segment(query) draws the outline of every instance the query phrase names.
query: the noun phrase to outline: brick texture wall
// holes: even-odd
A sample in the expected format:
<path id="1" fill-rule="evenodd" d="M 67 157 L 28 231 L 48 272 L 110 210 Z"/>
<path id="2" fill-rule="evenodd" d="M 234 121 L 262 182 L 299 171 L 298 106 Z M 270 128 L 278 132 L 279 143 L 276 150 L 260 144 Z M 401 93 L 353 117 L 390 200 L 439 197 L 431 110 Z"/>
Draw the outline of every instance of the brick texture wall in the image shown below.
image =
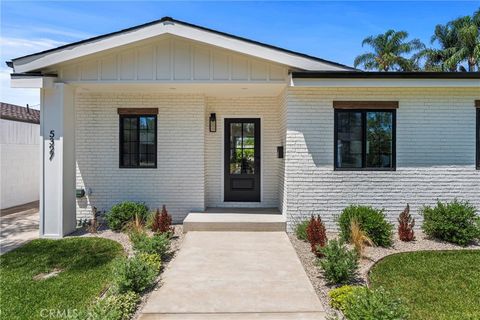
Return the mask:
<path id="1" fill-rule="evenodd" d="M 107 93 L 83 93 L 76 94 L 76 155 L 77 165 L 76 180 L 77 188 L 91 188 L 93 194 L 81 199 L 77 199 L 77 219 L 90 217 L 92 205 L 101 210 L 107 210 L 113 205 L 124 200 L 144 201 L 150 208 L 160 207 L 164 203 L 176 222 L 181 222 L 188 212 L 193 209 L 201 210 L 205 207 L 204 193 L 205 183 L 204 148 L 205 142 L 203 132 L 205 125 L 205 101 L 203 96 L 186 95 L 137 94 Z M 120 107 L 150 107 L 159 109 L 157 126 L 158 130 L 157 169 L 119 169 L 119 118 L 116 109 Z"/>
<path id="2" fill-rule="evenodd" d="M 290 229 L 297 219 L 319 213 L 325 221 L 328 229 L 336 229 L 335 217 L 349 204 L 366 204 L 385 209 L 389 220 L 393 223 L 408 202 L 411 206 L 411 211 L 417 220 L 417 227 L 422 223 L 418 213 L 421 206 L 434 204 L 437 199 L 450 201 L 455 198 L 469 200 L 480 209 L 480 171 L 475 169 L 475 113 L 474 100 L 480 98 L 479 89 L 447 88 L 440 89 L 394 88 L 383 89 L 375 88 L 315 88 L 309 89 L 289 88 L 286 99 L 288 107 L 287 114 L 285 180 L 287 211 Z M 333 171 L 334 140 L 333 135 L 334 119 L 333 100 L 398 100 L 397 121 L 397 170 L 392 172 Z"/>

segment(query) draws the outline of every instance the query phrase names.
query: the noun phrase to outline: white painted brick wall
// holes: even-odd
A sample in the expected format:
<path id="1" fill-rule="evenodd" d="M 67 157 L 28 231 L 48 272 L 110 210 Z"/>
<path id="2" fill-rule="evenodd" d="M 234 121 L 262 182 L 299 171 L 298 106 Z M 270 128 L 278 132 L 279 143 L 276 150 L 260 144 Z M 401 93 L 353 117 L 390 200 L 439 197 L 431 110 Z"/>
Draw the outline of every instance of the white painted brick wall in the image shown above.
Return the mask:
<path id="1" fill-rule="evenodd" d="M 287 213 L 290 228 L 293 221 L 301 216 L 308 217 L 312 214 L 320 214 L 329 229 L 336 229 L 335 217 L 349 204 L 366 204 L 385 209 L 389 220 L 393 223 L 408 202 L 411 206 L 411 211 L 417 220 L 417 227 L 422 223 L 418 213 L 421 206 L 434 204 L 437 199 L 450 201 L 455 198 L 469 200 L 480 209 L 480 171 L 475 169 L 475 113 L 474 100 L 480 97 L 479 89 L 447 89 L 391 88 L 387 89 L 371 88 L 289 88 L 287 100 L 288 107 L 287 118 L 286 155 L 285 161 L 287 198 Z M 397 111 L 397 170 L 392 172 L 333 171 L 333 142 L 334 111 L 332 105 L 332 100 L 398 100 L 400 105 Z"/>
<path id="2" fill-rule="evenodd" d="M 102 93 L 76 93 L 76 130 L 77 188 L 89 187 L 94 192 L 85 198 L 77 200 L 77 219 L 89 217 L 91 213 L 91 206 L 95 206 L 100 210 L 108 210 L 111 206 L 124 200 L 142 201 L 153 209 L 165 204 L 176 222 L 182 221 L 186 214 L 193 209 L 201 210 L 205 207 L 204 194 L 205 183 L 204 176 L 204 137 L 203 132 L 205 125 L 205 101 L 203 96 L 181 95 Z M 157 126 L 158 130 L 157 169 L 119 169 L 119 117 L 116 109 L 120 107 L 150 107 L 159 109 Z"/>
<path id="3" fill-rule="evenodd" d="M 279 122 L 279 110 L 277 98 L 262 97 L 243 97 L 239 98 L 207 98 L 207 105 L 205 131 L 205 137 L 206 205 L 209 207 L 278 207 L 278 199 L 279 165 L 282 161 L 277 158 L 276 147 L 281 145 Z M 223 202 L 223 146 L 224 132 L 223 119 L 230 117 L 261 118 L 261 155 L 262 163 L 261 167 L 262 179 L 262 199 L 261 203 L 228 202 Z M 211 113 L 216 113 L 217 121 L 217 133 L 210 133 L 208 127 L 208 118 Z"/>

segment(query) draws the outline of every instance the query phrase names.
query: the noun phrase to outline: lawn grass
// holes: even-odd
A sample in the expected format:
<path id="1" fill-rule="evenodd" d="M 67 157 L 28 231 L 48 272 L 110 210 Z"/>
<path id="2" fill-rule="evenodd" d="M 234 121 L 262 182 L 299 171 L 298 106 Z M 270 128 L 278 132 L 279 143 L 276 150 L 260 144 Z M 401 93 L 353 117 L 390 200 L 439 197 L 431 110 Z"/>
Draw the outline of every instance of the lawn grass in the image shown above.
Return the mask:
<path id="1" fill-rule="evenodd" d="M 112 279 L 111 269 L 115 258 L 123 254 L 123 250 L 120 244 L 111 240 L 100 238 L 71 238 L 59 240 L 50 240 L 42 239 L 33 241 L 18 249 L 0 256 L 0 286 L 1 290 L 0 307 L 0 318 L 5 319 L 39 319 L 52 318 L 52 314 L 57 314 L 53 318 L 65 318 L 69 316 L 61 317 L 62 313 L 71 315 L 91 302 L 108 286 Z M 50 272 L 55 269 L 62 270 L 57 276 L 43 280 L 33 280 L 37 274 Z"/>
<path id="2" fill-rule="evenodd" d="M 410 310 L 412 320 L 437 320 L 450 319 L 467 320 L 480 319 L 480 250 L 463 250 L 459 251 L 428 251 L 396 254 L 387 257 L 374 266 L 370 273 L 369 278 L 372 286 L 377 287 L 381 286 L 403 299 Z"/>

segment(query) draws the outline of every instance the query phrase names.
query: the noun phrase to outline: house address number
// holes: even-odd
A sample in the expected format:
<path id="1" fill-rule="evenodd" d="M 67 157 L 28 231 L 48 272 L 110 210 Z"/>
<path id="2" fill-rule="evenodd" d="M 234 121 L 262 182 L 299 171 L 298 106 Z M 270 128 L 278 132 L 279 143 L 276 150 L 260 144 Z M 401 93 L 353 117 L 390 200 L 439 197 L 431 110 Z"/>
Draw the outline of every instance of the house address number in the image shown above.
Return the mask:
<path id="1" fill-rule="evenodd" d="M 55 141 L 54 143 L 55 132 L 54 130 L 50 130 L 49 139 L 50 140 L 49 147 L 49 160 L 51 161 L 53 159 L 55 151 Z"/>

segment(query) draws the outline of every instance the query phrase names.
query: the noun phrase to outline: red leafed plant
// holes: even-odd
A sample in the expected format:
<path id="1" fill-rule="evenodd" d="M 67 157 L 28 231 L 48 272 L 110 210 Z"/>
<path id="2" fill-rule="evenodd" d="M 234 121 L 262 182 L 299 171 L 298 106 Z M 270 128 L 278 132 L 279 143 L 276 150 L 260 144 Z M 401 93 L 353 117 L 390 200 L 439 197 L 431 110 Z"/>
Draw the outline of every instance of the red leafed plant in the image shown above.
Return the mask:
<path id="1" fill-rule="evenodd" d="M 175 229 L 171 226 L 172 222 L 172 218 L 171 216 L 167 211 L 165 205 L 163 205 L 162 208 L 161 213 L 158 208 L 157 210 L 152 223 L 152 231 L 154 232 L 163 233 L 170 232 L 173 236 L 174 230 Z"/>
<path id="2" fill-rule="evenodd" d="M 316 217 L 312 216 L 307 227 L 307 238 L 311 246 L 311 251 L 318 255 L 320 255 L 318 248 L 325 246 L 327 242 L 326 229 L 319 215 Z"/>
<path id="3" fill-rule="evenodd" d="M 399 239 L 402 241 L 410 241 L 414 240 L 414 232 L 413 228 L 415 224 L 415 220 L 412 217 L 409 212 L 410 210 L 408 203 L 407 205 L 403 212 L 399 214 L 398 223 L 399 221 L 398 229 Z"/>

